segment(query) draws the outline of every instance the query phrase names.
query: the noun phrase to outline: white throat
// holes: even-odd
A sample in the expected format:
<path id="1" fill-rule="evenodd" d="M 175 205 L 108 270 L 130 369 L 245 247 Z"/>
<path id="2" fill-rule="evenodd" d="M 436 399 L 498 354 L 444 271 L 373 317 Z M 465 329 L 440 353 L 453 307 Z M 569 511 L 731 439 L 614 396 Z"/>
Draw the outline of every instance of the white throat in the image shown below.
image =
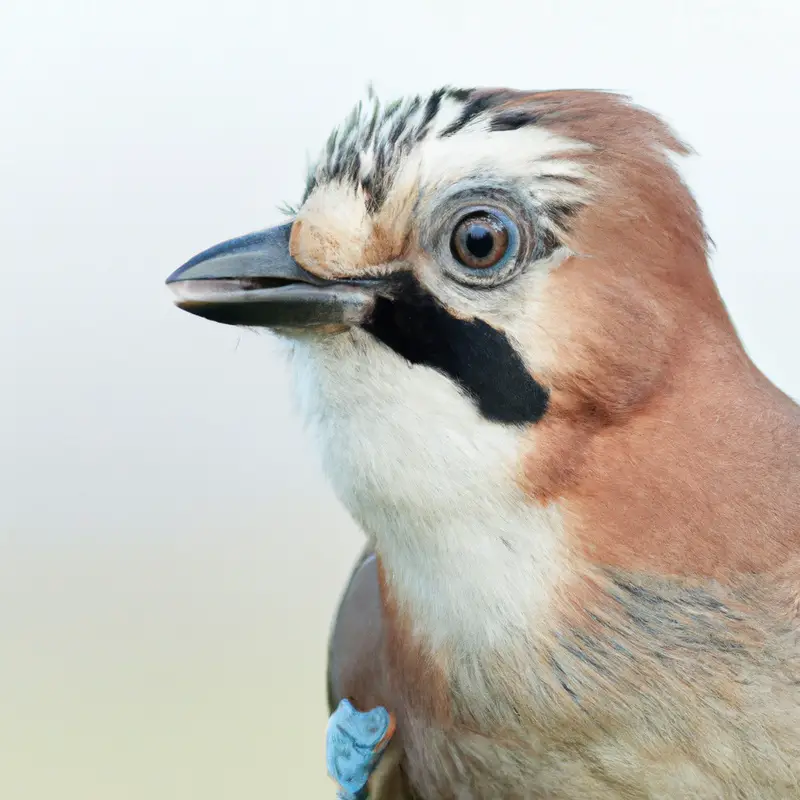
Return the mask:
<path id="1" fill-rule="evenodd" d="M 340 500 L 375 544 L 396 599 L 431 645 L 492 649 L 530 634 L 537 617 L 542 615 L 561 572 L 562 522 L 557 507 L 540 507 L 525 496 L 518 483 L 523 430 L 486 420 L 450 379 L 426 367 L 412 366 L 361 331 L 341 335 L 294 341 L 292 356 L 299 405 L 321 448 L 324 468 Z"/>

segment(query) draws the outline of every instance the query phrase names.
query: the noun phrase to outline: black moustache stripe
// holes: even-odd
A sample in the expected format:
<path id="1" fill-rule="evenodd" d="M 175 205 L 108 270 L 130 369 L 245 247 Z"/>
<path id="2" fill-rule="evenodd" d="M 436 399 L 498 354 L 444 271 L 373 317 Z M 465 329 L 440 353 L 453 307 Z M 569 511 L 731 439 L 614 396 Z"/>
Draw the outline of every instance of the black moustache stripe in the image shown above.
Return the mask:
<path id="1" fill-rule="evenodd" d="M 389 297 L 379 297 L 371 317 L 362 327 L 376 338 L 413 364 L 427 366 L 440 372 L 458 384 L 475 402 L 483 416 L 493 421 L 510 424 L 529 424 L 538 422 L 547 411 L 549 392 L 533 378 L 505 334 L 480 319 L 462 320 L 452 315 L 409 274 L 397 277 L 396 291 Z"/>

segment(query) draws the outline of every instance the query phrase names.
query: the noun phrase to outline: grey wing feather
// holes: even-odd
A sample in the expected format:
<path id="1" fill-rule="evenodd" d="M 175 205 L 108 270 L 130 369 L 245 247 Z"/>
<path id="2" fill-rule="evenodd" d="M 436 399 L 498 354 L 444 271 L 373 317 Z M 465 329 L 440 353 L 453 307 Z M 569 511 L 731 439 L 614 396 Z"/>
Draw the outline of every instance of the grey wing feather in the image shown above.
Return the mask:
<path id="1" fill-rule="evenodd" d="M 385 696 L 385 671 L 383 667 L 383 631 L 377 563 L 377 559 L 370 547 L 362 552 L 355 565 L 341 598 L 333 623 L 329 641 L 327 678 L 329 711 L 333 711 L 344 696 L 363 709 L 388 702 Z"/>

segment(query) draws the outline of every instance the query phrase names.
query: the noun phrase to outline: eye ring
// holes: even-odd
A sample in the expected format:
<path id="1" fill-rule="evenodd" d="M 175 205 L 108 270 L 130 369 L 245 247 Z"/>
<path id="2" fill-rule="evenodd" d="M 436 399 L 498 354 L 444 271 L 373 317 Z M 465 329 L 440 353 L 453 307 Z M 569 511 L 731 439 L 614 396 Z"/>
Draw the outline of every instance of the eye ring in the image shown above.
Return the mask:
<path id="1" fill-rule="evenodd" d="M 461 266 L 476 272 L 492 269 L 505 260 L 512 249 L 514 237 L 513 225 L 502 216 L 492 211 L 484 209 L 477 209 L 461 217 L 453 229 L 450 240 L 450 250 L 453 257 Z"/>

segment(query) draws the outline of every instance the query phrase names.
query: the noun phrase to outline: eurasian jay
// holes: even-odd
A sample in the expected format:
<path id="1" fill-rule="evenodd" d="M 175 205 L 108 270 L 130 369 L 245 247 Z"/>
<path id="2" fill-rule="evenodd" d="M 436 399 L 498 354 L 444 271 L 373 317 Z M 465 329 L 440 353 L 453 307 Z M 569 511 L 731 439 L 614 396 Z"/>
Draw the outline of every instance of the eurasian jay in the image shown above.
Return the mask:
<path id="1" fill-rule="evenodd" d="M 308 180 L 304 198 L 289 223 L 218 245 L 193 258 L 168 279 L 179 307 L 219 323 L 272 328 L 289 343 L 298 405 L 314 432 L 328 478 L 369 542 L 342 600 L 332 634 L 329 679 L 332 707 L 345 697 L 364 710 L 380 704 L 396 716 L 403 793 L 418 798 L 800 798 L 800 408 L 754 366 L 738 338 L 708 267 L 709 240 L 696 203 L 672 161 L 689 150 L 659 118 L 615 94 L 585 91 L 442 90 L 384 105 L 373 95 L 333 132 Z"/>

